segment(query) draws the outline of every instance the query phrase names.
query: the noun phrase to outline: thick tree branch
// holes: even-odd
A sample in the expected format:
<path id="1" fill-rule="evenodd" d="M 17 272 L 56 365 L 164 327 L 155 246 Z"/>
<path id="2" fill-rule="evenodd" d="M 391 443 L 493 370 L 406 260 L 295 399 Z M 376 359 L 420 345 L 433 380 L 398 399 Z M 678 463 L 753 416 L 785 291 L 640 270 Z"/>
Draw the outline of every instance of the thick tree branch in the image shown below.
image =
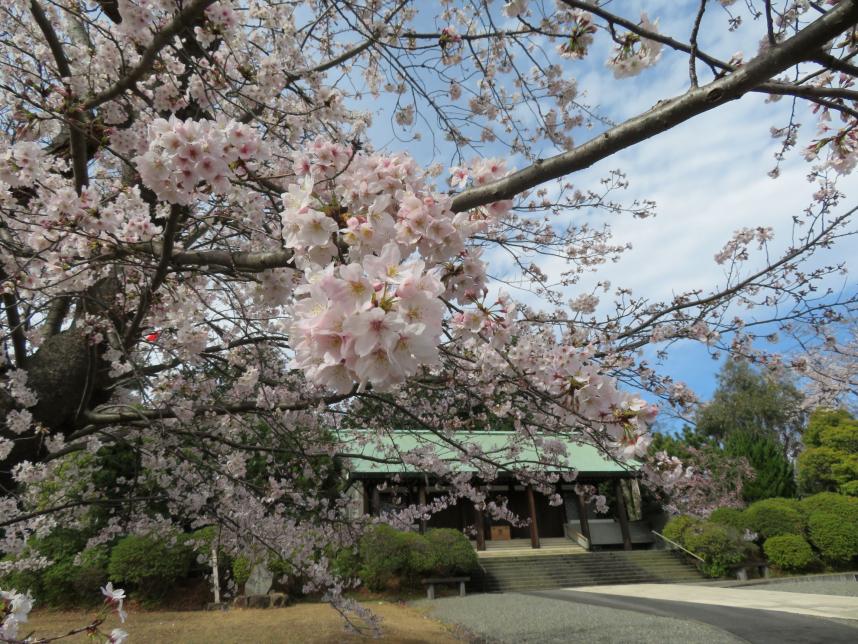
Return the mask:
<path id="1" fill-rule="evenodd" d="M 219 267 L 223 270 L 230 272 L 260 272 L 265 270 L 292 266 L 293 251 L 284 249 L 276 251 L 256 252 L 221 250 L 195 251 L 181 251 L 173 252 L 170 258 L 170 265 L 175 267 L 198 266 Z M 164 254 L 162 243 L 154 240 L 150 242 L 145 242 L 119 247 L 114 251 L 99 258 L 101 260 L 111 260 L 128 256 L 137 253 L 144 253 L 160 259 Z"/>
<path id="2" fill-rule="evenodd" d="M 314 408 L 321 404 L 329 405 L 338 403 L 350 398 L 354 395 L 353 391 L 346 394 L 333 395 L 300 402 L 276 404 L 269 407 L 261 407 L 254 401 L 220 405 L 203 405 L 193 408 L 193 417 L 241 413 L 257 413 L 262 414 L 274 411 L 298 411 Z M 84 412 L 82 419 L 83 424 L 103 426 L 153 420 L 162 420 L 176 418 L 175 412 L 168 408 L 151 410 L 141 410 L 110 412 Z"/>
<path id="3" fill-rule="evenodd" d="M 83 126 L 83 115 L 86 110 L 71 109 L 66 112 L 68 121 L 70 153 L 75 182 L 76 191 L 80 194 L 84 186 L 88 185 L 88 173 L 87 166 L 88 160 L 86 138 Z M 31 0 L 30 7 L 33 16 L 48 44 L 69 97 L 67 99 L 72 105 L 74 100 L 70 83 L 72 72 L 63 48 L 58 36 L 46 14 L 36 0 Z"/>
<path id="4" fill-rule="evenodd" d="M 849 0 L 838 5 L 826 14 L 788 40 L 769 49 L 732 73 L 705 86 L 659 104 L 651 110 L 607 131 L 577 148 L 546 160 L 541 160 L 528 167 L 492 184 L 467 190 L 453 198 L 453 211 L 463 211 L 501 200 L 508 199 L 548 181 L 588 167 L 596 162 L 617 152 L 668 130 L 696 116 L 740 97 L 757 86 L 806 58 L 808 52 L 817 50 L 826 42 L 852 26 L 858 18 L 858 1 Z"/>
<path id="5" fill-rule="evenodd" d="M 89 110 L 117 97 L 127 90 L 133 87 L 149 73 L 160 51 L 170 44 L 174 38 L 184 29 L 192 25 L 215 0 L 194 0 L 177 14 L 169 24 L 156 33 L 151 43 L 144 52 L 137 65 L 113 86 L 101 93 L 87 100 L 82 106 L 81 110 Z"/>

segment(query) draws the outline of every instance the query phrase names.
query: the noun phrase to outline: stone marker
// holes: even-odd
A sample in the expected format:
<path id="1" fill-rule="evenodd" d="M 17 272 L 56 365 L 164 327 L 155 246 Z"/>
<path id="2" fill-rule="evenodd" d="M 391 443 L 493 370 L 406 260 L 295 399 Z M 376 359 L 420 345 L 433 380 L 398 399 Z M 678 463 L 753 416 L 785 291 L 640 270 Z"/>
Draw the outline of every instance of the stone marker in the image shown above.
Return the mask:
<path id="1" fill-rule="evenodd" d="M 252 568 L 249 577 L 245 584 L 245 595 L 266 595 L 271 588 L 273 581 L 273 575 L 267 566 L 265 562 L 258 562 Z"/>
<path id="2" fill-rule="evenodd" d="M 269 608 L 271 605 L 271 598 L 267 595 L 247 595 L 247 608 Z"/>

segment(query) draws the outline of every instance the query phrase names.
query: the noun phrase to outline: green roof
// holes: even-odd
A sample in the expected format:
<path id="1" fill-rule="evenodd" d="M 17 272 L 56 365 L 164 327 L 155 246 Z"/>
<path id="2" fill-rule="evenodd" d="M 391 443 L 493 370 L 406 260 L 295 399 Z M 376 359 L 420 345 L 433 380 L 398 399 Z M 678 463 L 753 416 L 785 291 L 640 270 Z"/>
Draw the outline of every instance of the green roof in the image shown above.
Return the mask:
<path id="1" fill-rule="evenodd" d="M 476 471 L 475 466 L 461 461 L 462 452 L 435 432 L 416 430 L 393 430 L 380 435 L 370 430 L 349 430 L 337 431 L 340 439 L 348 445 L 344 450 L 347 454 L 348 461 L 345 467 L 352 475 L 417 474 L 422 473 L 416 466 L 399 462 L 378 462 L 391 459 L 397 452 L 405 454 L 431 444 L 435 453 L 443 460 L 449 462 L 454 470 L 459 472 Z M 512 432 L 487 431 L 479 432 L 470 431 L 451 434 L 448 438 L 459 445 L 473 444 L 489 457 L 495 454 L 502 466 L 500 472 L 522 468 L 539 466 L 537 450 L 532 441 L 523 441 L 520 434 Z M 619 463 L 609 458 L 593 445 L 576 443 L 571 440 L 561 440 L 566 446 L 566 455 L 563 459 L 567 467 L 584 474 L 605 474 L 609 475 L 628 474 L 638 470 L 638 462 Z M 521 450 L 513 463 L 499 457 L 512 443 L 516 443 Z M 368 444 L 362 445 L 354 440 L 363 434 L 368 434 L 373 437 Z M 556 471 L 562 469 L 555 466 L 547 469 Z M 545 439 L 560 440 L 555 435 Z"/>

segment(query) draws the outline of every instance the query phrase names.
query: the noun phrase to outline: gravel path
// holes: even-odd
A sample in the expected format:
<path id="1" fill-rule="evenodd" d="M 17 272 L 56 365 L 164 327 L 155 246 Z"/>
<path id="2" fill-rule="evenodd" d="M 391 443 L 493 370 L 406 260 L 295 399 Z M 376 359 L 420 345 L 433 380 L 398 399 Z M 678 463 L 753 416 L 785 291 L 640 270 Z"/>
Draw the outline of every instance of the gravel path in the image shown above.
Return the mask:
<path id="1" fill-rule="evenodd" d="M 663 644 L 667 642 L 682 642 L 686 644 L 737 644 L 742 641 L 724 631 L 702 623 L 662 617 L 655 617 L 636 612 L 568 602 L 522 594 L 507 593 L 474 595 L 463 598 L 448 598 L 431 601 L 423 600 L 415 603 L 437 619 L 460 626 L 490 642 L 507 643 L 566 643 L 572 641 L 612 644 L 618 642 L 641 644 Z"/>
<path id="2" fill-rule="evenodd" d="M 798 593 L 805 593 L 854 597 L 858 597 L 858 582 L 854 581 L 809 581 L 804 581 L 764 584 L 742 587 L 742 590 L 761 590 Z"/>

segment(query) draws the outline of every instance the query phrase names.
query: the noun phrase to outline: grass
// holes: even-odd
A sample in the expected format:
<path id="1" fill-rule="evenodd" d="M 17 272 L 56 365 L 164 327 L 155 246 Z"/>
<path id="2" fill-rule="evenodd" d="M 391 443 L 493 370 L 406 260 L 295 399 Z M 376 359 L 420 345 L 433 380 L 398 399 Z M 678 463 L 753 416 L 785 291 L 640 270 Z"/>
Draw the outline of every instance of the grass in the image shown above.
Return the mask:
<path id="1" fill-rule="evenodd" d="M 131 613 L 123 628 L 130 633 L 129 643 L 162 644 L 253 644 L 369 642 L 408 644 L 453 644 L 462 641 L 454 637 L 449 627 L 428 617 L 421 610 L 394 603 L 371 601 L 363 604 L 382 619 L 382 637 L 378 639 L 347 633 L 341 616 L 327 604 L 315 603 L 300 603 L 286 608 L 258 610 L 249 609 L 209 612 L 194 611 L 180 612 L 156 611 Z M 26 630 L 22 628 L 19 637 L 35 631 L 37 636 L 57 635 L 87 623 L 93 613 L 79 612 L 55 612 L 45 610 L 32 613 Z M 108 632 L 119 625 L 114 614 L 102 628 Z M 93 643 L 85 634 L 60 641 Z"/>

